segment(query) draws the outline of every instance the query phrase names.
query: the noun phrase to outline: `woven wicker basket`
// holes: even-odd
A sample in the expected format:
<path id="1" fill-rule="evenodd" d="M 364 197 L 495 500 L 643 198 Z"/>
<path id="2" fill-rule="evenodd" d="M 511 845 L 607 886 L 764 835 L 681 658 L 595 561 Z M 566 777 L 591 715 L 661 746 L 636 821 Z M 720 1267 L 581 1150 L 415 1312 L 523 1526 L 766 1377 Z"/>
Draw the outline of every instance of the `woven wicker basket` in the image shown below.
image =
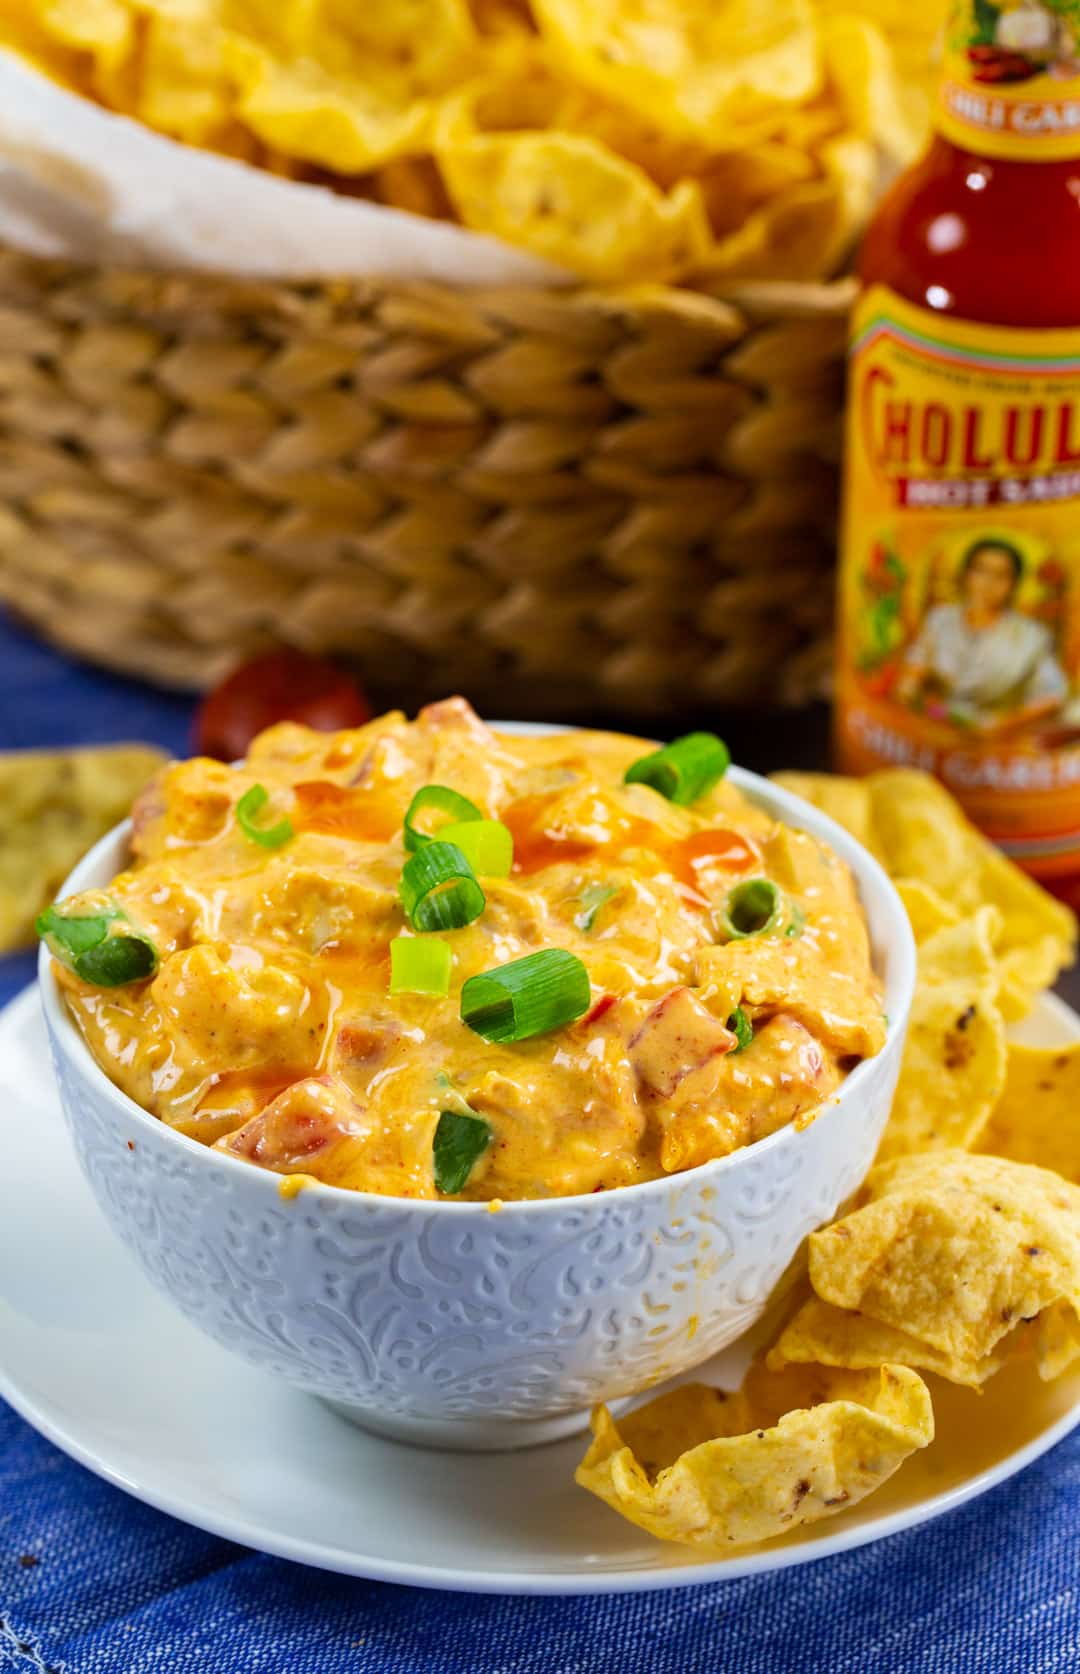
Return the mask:
<path id="1" fill-rule="evenodd" d="M 172 685 L 209 684 L 238 656 L 280 640 L 353 658 L 376 698 L 409 703 L 460 689 L 489 712 L 641 715 L 748 701 L 799 702 L 820 688 L 828 658 L 842 358 L 850 285 L 749 284 L 719 293 L 642 286 L 620 292 L 458 289 L 400 281 L 272 284 L 89 269 L 0 252 L 0 598 L 42 633 L 78 655 Z"/>

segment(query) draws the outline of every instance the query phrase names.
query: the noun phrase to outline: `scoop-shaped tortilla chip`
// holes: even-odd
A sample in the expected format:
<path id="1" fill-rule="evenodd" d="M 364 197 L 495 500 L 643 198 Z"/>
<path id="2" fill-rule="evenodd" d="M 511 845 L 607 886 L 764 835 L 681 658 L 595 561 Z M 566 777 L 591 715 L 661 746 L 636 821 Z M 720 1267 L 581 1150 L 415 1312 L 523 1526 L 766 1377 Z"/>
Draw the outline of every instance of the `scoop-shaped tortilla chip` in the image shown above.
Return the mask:
<path id="1" fill-rule="evenodd" d="M 1039 991 L 1050 985 L 1075 954 L 1076 916 L 1012 863 L 967 821 L 954 797 L 930 775 L 910 769 L 881 770 L 869 776 L 873 822 L 889 872 L 895 877 L 914 877 L 930 884 L 962 914 L 991 902 L 1003 914 L 996 949 L 1001 971 L 1006 1013 L 1010 1018 L 1025 1014 Z"/>
<path id="2" fill-rule="evenodd" d="M 1033 1355 L 1040 1378 L 1048 1382 L 1065 1372 L 1080 1356 L 1080 1317 L 1068 1303 L 1058 1302 L 1030 1321 L 1022 1319 L 990 1354 L 974 1361 L 952 1356 L 893 1327 L 879 1323 L 858 1312 L 842 1309 L 811 1296 L 788 1322 L 765 1358 L 769 1369 L 779 1371 L 791 1364 L 817 1364 L 855 1370 L 874 1368 L 887 1363 L 908 1366 L 981 1392 L 983 1386 L 1006 1362 L 1017 1357 Z"/>
<path id="3" fill-rule="evenodd" d="M 891 1476 L 904 1460 L 933 1439 L 933 1417 L 929 1391 L 915 1372 L 890 1364 L 868 1372 L 799 1367 L 777 1374 L 753 1365 L 742 1389 L 733 1396 L 697 1383 L 683 1386 L 614 1421 L 605 1405 L 593 1411 L 594 1439 L 575 1479 L 631 1522 L 662 1539 L 713 1549 L 770 1539 L 854 1505 Z"/>
<path id="4" fill-rule="evenodd" d="M 933 887 L 921 880 L 910 878 L 895 878 L 894 883 L 909 918 L 916 943 L 921 944 L 939 930 L 958 924 L 962 915 Z"/>
<path id="5" fill-rule="evenodd" d="M 994 951 L 994 942 L 1001 925 L 1001 915 L 996 907 L 987 903 L 954 922 L 944 924 L 921 939 L 918 952 L 920 980 L 944 980 L 975 977 L 995 992 L 999 982 Z"/>
<path id="6" fill-rule="evenodd" d="M 947 1354 L 897 1329 L 868 1318 L 865 1314 L 836 1307 L 812 1295 L 789 1321 L 766 1357 L 768 1368 L 779 1371 L 789 1364 L 817 1364 L 854 1370 L 872 1369 L 888 1363 L 934 1372 L 950 1381 L 978 1389 L 1001 1366 L 1003 1356 L 994 1354 L 972 1363 Z"/>
<path id="7" fill-rule="evenodd" d="M 999 982 L 991 938 L 1000 919 L 995 908 L 985 906 L 960 922 L 935 931 L 918 948 L 918 976 L 896 1096 L 878 1153 L 878 1161 L 920 1151 L 969 1146 L 977 1140 L 1004 1085 L 1007 1052 L 1004 1025 L 997 1003 Z"/>
<path id="8" fill-rule="evenodd" d="M 1000 986 L 998 1004 L 1006 1022 L 1025 1016 L 1039 993 L 1052 984 L 1074 956 L 1077 930 L 1075 915 L 1019 869 L 971 825 L 950 793 L 929 775 L 912 769 L 889 769 L 855 780 L 827 774 L 776 774 L 777 782 L 801 795 L 842 824 L 881 861 L 904 895 L 918 940 L 925 935 L 986 905 L 996 905 L 1001 917 L 993 939 Z"/>
<path id="9" fill-rule="evenodd" d="M 1045 1310 L 1038 1318 L 1035 1328 L 1036 1336 L 1035 1349 L 1039 1374 L 1044 1381 L 1051 1381 L 1069 1369 L 1080 1357 L 1080 1318 L 1075 1307 L 1064 1300 Z"/>
<path id="10" fill-rule="evenodd" d="M 1009 1043 L 1004 1089 L 978 1141 L 978 1151 L 1050 1169 L 1080 1186 L 1080 1041 L 1048 1048 Z"/>
<path id="11" fill-rule="evenodd" d="M 1045 1169 L 957 1150 L 904 1157 L 875 1167 L 866 1182 L 863 1206 L 809 1237 L 809 1276 L 816 1295 L 838 1307 L 855 1310 L 970 1366 L 984 1360 L 1020 1320 L 1028 1320 L 1059 1304 L 1075 1315 L 1080 1304 L 1080 1189 Z"/>

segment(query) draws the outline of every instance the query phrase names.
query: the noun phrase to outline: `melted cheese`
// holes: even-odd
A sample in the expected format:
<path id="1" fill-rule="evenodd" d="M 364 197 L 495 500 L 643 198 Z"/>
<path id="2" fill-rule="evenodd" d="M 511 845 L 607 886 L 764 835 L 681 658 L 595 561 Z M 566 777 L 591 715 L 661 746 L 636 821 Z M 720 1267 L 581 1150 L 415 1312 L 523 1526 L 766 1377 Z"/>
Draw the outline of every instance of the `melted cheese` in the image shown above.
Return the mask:
<path id="1" fill-rule="evenodd" d="M 724 782 L 689 810 L 671 805 L 647 786 L 622 784 L 625 768 L 649 747 L 619 734 L 507 737 L 491 733 L 459 699 L 426 709 L 413 724 L 394 713 L 357 730 L 327 736 L 288 723 L 262 734 L 238 769 L 199 759 L 169 766 L 135 807 L 132 865 L 112 882 L 111 895 L 158 946 L 162 963 L 153 981 L 123 989 L 93 989 L 61 970 L 70 1008 L 99 1064 L 122 1089 L 168 1125 L 288 1177 L 407 1197 L 435 1197 L 431 1143 L 442 1108 L 470 1109 L 488 1120 L 494 1135 L 461 1195 L 491 1202 L 610 1189 L 695 1165 L 813 1114 L 857 1058 L 879 1051 L 885 1031 L 864 921 L 847 867 L 811 837 L 779 826 Z M 449 785 L 510 826 L 516 845 L 512 876 L 482 880 L 488 906 L 475 923 L 446 935 L 454 956 L 449 996 L 389 995 L 389 942 L 406 929 L 398 897 L 404 813 L 415 791 L 427 783 Z M 544 947 L 567 947 L 586 963 L 596 1003 L 580 1022 L 520 1044 L 488 1044 L 459 1015 L 460 984 L 470 975 Z M 805 920 L 802 933 L 723 941 L 717 911 L 731 885 L 750 874 L 773 877 Z M 288 816 L 296 835 L 271 851 L 243 836 L 235 803 L 255 783 L 268 789 L 267 823 Z M 738 1004 L 754 1022 L 755 1040 L 740 1053 L 726 1022 Z M 582 895 L 598 883 L 614 891 L 587 929 Z"/>

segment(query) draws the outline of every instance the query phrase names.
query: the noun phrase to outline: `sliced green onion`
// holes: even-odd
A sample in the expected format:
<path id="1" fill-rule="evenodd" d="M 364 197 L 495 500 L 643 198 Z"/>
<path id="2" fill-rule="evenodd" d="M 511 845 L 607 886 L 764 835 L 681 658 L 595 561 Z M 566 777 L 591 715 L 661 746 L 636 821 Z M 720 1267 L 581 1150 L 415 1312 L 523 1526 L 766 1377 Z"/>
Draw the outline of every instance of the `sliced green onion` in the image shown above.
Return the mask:
<path id="1" fill-rule="evenodd" d="M 433 1167 L 436 1190 L 442 1195 L 455 1195 L 463 1189 L 476 1162 L 490 1143 L 494 1133 L 489 1123 L 480 1117 L 444 1109 L 440 1115 L 433 1141 Z"/>
<path id="2" fill-rule="evenodd" d="M 790 920 L 784 931 L 785 937 L 794 939 L 801 935 L 805 926 L 805 915 L 797 903 L 792 903 Z"/>
<path id="3" fill-rule="evenodd" d="M 155 947 L 147 938 L 137 935 L 118 934 L 107 938 L 77 956 L 74 962 L 74 970 L 81 979 L 96 986 L 109 987 L 121 986 L 146 979 L 154 973 L 158 965 L 158 955 Z"/>
<path id="4" fill-rule="evenodd" d="M 485 896 L 461 850 L 449 843 L 431 841 L 426 843 L 411 856 L 403 868 L 399 884 L 399 893 L 409 925 L 417 931 L 437 931 L 463 927 L 477 918 L 484 910 Z"/>
<path id="5" fill-rule="evenodd" d="M 262 784 L 254 784 L 242 795 L 236 805 L 236 817 L 238 825 L 247 839 L 265 848 L 273 849 L 281 846 L 293 837 L 294 829 L 290 819 L 284 818 L 272 827 L 260 827 L 254 823 L 269 799 L 269 793 Z"/>
<path id="6" fill-rule="evenodd" d="M 492 877 L 504 877 L 509 875 L 513 864 L 513 837 L 508 827 L 501 822 L 484 818 L 471 819 L 446 825 L 439 829 L 438 840 L 454 844 L 465 856 L 477 876 Z"/>
<path id="7" fill-rule="evenodd" d="M 437 809 L 449 815 L 452 823 L 460 823 L 483 819 L 482 811 L 466 797 L 448 787 L 432 784 L 423 787 L 415 794 L 405 815 L 403 837 L 407 852 L 414 852 L 442 835 L 441 831 L 430 833 L 420 830 L 416 823 L 417 817 L 425 807 Z"/>
<path id="8" fill-rule="evenodd" d="M 764 877 L 754 877 L 740 882 L 729 891 L 720 915 L 720 925 L 728 939 L 741 939 L 768 933 L 778 928 L 784 916 L 785 904 L 782 892 L 772 880 Z"/>
<path id="9" fill-rule="evenodd" d="M 544 949 L 467 979 L 461 993 L 461 1019 L 485 1039 L 495 1042 L 518 1041 L 549 1032 L 583 1016 L 592 1001 L 588 970 L 577 956 L 564 949 Z"/>
<path id="10" fill-rule="evenodd" d="M 579 898 L 583 910 L 576 915 L 574 921 L 578 929 L 586 933 L 591 931 L 600 910 L 611 898 L 618 894 L 618 886 L 597 884 L 588 887 L 582 892 Z"/>
<path id="11" fill-rule="evenodd" d="M 727 1028 L 735 1034 L 737 1043 L 734 1052 L 738 1053 L 746 1049 L 751 1043 L 754 1037 L 754 1033 L 752 1023 L 742 1007 L 738 1005 L 727 1019 Z"/>
<path id="12" fill-rule="evenodd" d="M 452 964 L 452 956 L 449 944 L 436 938 L 419 938 L 398 937 L 390 943 L 391 970 L 390 994 L 399 994 L 408 992 L 441 996 L 448 994 Z"/>
<path id="13" fill-rule="evenodd" d="M 108 907 L 96 913 L 78 916 L 64 914 L 54 903 L 38 915 L 35 921 L 36 933 L 48 946 L 54 957 L 74 969 L 73 961 L 77 956 L 104 941 L 108 933 L 108 925 L 123 915 L 118 907 Z"/>
<path id="14" fill-rule="evenodd" d="M 730 764 L 730 754 L 724 742 L 712 733 L 696 732 L 684 736 L 633 763 L 624 774 L 624 783 L 646 783 L 674 804 L 687 806 L 709 791 L 722 778 Z"/>
<path id="15" fill-rule="evenodd" d="M 103 987 L 118 986 L 145 979 L 155 972 L 159 962 L 156 947 L 147 937 L 133 932 L 110 936 L 108 926 L 127 917 L 119 907 L 107 903 L 99 912 L 81 915 L 65 913 L 54 904 L 39 914 L 35 922 L 36 931 L 56 958 L 87 983 Z"/>

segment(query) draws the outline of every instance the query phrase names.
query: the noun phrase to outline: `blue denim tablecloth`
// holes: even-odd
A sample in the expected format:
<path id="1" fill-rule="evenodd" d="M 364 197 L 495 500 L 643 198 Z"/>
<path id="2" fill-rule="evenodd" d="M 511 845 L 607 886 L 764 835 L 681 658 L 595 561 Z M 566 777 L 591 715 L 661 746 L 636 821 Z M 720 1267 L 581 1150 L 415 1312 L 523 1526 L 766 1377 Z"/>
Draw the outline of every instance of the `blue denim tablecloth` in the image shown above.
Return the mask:
<path id="1" fill-rule="evenodd" d="M 67 1459 L 0 1403 L 0 1670 L 102 1674 L 422 1674 L 827 1674 L 1045 1674 L 1080 1669 L 1077 1536 L 1080 1531 L 1080 1432 L 1013 1481 L 935 1523 L 840 1557 L 772 1576 L 664 1593 L 560 1600 L 459 1596 L 330 1577 L 230 1545 L 142 1506 Z M 0 623 L 0 747 L 142 737 L 181 751 L 187 744 L 190 704 L 67 663 Z M 8 1000 L 32 975 L 32 957 L 0 961 L 0 1001 Z M 754 767 L 753 748 L 748 738 L 739 753 Z"/>

